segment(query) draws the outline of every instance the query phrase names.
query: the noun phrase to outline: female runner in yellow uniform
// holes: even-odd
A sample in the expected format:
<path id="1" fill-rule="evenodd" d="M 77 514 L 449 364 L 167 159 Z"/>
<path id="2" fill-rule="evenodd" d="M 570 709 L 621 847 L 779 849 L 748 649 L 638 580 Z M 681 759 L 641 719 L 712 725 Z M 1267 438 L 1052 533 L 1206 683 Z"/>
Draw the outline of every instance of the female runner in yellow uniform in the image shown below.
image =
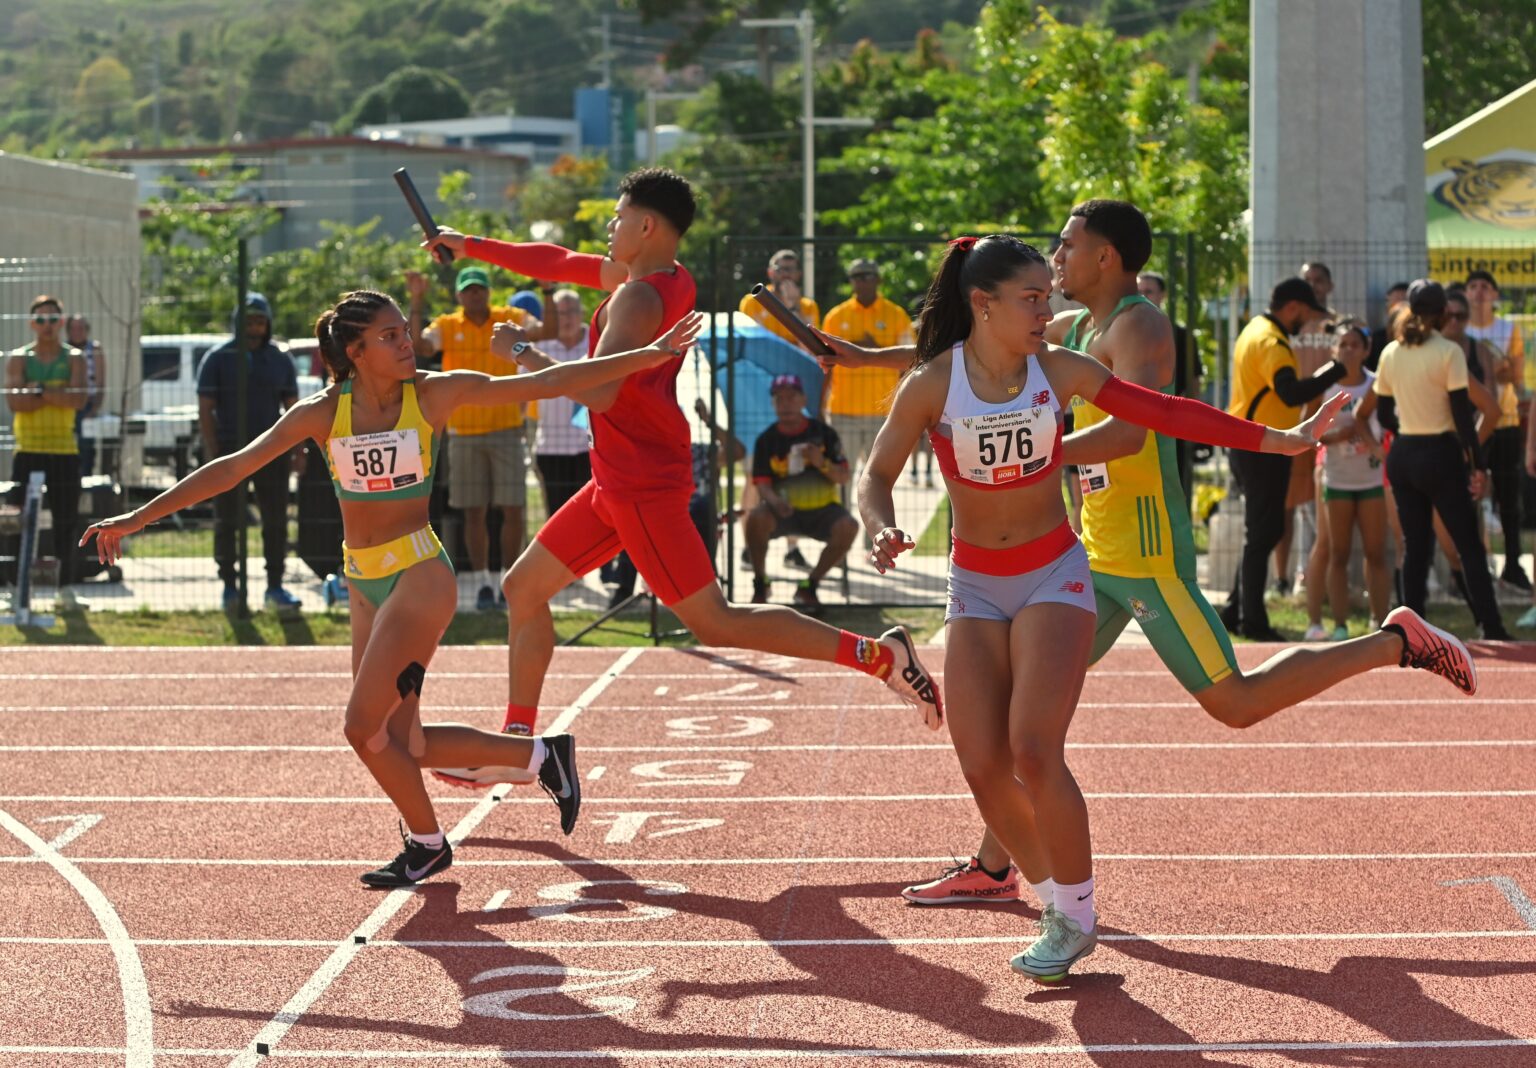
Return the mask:
<path id="1" fill-rule="evenodd" d="M 409 885 L 450 866 L 453 850 L 441 831 L 420 774 L 421 767 L 495 765 L 529 769 L 557 802 L 565 834 L 573 829 L 581 800 L 571 736 L 532 738 L 495 734 L 456 724 L 420 725 L 419 700 L 425 669 L 456 609 L 457 591 L 451 564 L 428 521 L 428 502 L 443 426 L 460 406 L 522 403 L 590 389 L 679 357 L 696 336 L 703 317 L 691 313 L 654 344 L 628 353 L 561 364 L 533 373 L 496 377 L 473 371 L 419 372 L 406 318 L 388 295 L 366 290 L 348 293 L 316 322 L 316 336 L 333 381 L 327 389 L 295 404 L 276 424 L 239 451 L 211 461 L 141 508 L 90 526 L 80 541 L 83 547 L 94 535 L 102 562 L 118 560 L 123 538 L 177 511 L 226 491 L 310 438 L 324 451 L 342 508 L 345 572 L 352 587 L 353 687 L 346 711 L 345 734 L 350 744 L 399 811 L 409 833 L 396 860 L 361 877 L 367 885 L 386 887 Z M 500 331 L 491 347 L 505 357 L 516 358 L 526 346 Z"/>

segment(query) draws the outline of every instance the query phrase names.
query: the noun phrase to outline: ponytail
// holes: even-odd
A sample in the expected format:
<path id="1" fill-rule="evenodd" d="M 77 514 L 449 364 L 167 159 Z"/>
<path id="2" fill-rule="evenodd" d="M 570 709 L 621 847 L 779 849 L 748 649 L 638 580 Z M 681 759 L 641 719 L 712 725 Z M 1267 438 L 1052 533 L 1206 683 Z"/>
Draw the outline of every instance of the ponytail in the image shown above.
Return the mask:
<path id="1" fill-rule="evenodd" d="M 1405 305 L 1397 311 L 1393 321 L 1393 331 L 1396 339 L 1405 345 L 1415 346 L 1424 344 L 1431 334 L 1443 325 L 1444 317 L 1444 309 L 1434 312 L 1414 312 Z"/>
<path id="2" fill-rule="evenodd" d="M 973 326 L 970 293 L 977 288 L 989 293 L 1030 265 L 1046 265 L 1046 259 L 1036 248 L 1012 236 L 994 234 L 982 238 L 964 237 L 951 241 L 924 299 L 917 340 L 915 366 L 930 361 L 970 336 Z"/>
<path id="3" fill-rule="evenodd" d="M 345 381 L 355 374 L 355 366 L 348 352 L 349 347 L 358 340 L 380 310 L 393 304 L 392 299 L 385 294 L 369 290 L 359 290 L 344 294 L 335 307 L 323 313 L 316 321 L 315 334 L 321 356 L 330 372 L 331 382 Z"/>

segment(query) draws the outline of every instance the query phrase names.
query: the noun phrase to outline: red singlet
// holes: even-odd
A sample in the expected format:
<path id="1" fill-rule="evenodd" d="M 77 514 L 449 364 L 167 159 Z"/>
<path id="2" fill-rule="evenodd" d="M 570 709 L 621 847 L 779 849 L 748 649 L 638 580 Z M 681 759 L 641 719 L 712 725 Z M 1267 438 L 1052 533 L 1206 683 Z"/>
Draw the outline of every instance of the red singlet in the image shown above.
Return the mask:
<path id="1" fill-rule="evenodd" d="M 591 460 L 594 484 L 613 500 L 632 502 L 681 493 L 686 501 L 693 488 L 690 427 L 677 401 L 675 383 L 682 361 L 672 361 L 662 366 L 625 377 L 615 403 L 604 413 L 589 412 L 593 441 Z M 660 295 L 663 306 L 661 322 L 651 341 L 661 337 L 694 308 L 697 286 L 684 266 L 674 263 L 674 271 L 655 273 L 627 284 L 648 284 Z M 594 313 L 589 329 L 589 357 L 595 353 L 599 340 L 597 320 L 612 298 L 608 296 Z"/>

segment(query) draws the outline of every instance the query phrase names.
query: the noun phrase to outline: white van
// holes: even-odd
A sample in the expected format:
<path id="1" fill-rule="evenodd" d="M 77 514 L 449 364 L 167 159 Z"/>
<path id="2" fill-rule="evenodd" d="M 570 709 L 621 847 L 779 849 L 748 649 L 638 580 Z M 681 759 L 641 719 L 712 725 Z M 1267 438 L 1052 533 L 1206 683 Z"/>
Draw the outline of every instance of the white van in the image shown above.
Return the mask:
<path id="1" fill-rule="evenodd" d="M 139 409 L 128 414 L 129 436 L 141 439 L 143 449 L 154 453 L 194 447 L 198 441 L 197 369 L 206 353 L 230 340 L 227 334 L 184 334 L 143 336 L 140 340 L 141 380 Z M 82 429 L 86 436 L 101 439 L 122 438 L 120 419 L 109 403 L 105 412 L 85 420 Z M 301 398 L 323 388 L 323 381 L 311 374 L 308 353 L 293 355 Z M 277 341 L 278 347 L 288 352 L 285 342 Z"/>

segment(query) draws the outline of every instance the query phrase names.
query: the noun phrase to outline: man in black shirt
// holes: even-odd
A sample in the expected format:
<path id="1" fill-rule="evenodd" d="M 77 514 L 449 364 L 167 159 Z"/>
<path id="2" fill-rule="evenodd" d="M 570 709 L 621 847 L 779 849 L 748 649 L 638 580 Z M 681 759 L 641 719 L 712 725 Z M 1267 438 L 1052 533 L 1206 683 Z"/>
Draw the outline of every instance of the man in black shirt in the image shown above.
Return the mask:
<path id="1" fill-rule="evenodd" d="M 240 449 L 272 426 L 299 397 L 295 369 L 290 357 L 272 342 L 272 310 L 264 295 L 253 292 L 246 294 L 243 334 L 206 353 L 198 369 L 199 422 L 205 462 Z M 274 610 L 292 612 L 301 602 L 282 587 L 287 545 L 287 519 L 290 469 L 302 453 L 271 462 L 250 480 L 261 517 L 263 550 L 267 575 L 266 605 Z M 246 520 L 237 514 L 237 490 L 232 489 L 215 499 L 214 555 L 224 587 L 222 602 L 226 611 L 241 604 L 235 566 L 235 525 Z M 246 361 L 245 433 L 240 435 L 239 372 L 241 359 Z"/>
<path id="2" fill-rule="evenodd" d="M 825 549 L 806 579 L 800 582 L 792 601 L 798 608 L 815 609 L 821 607 L 815 591 L 821 578 L 843 559 L 859 534 L 859 524 L 842 504 L 840 488 L 850 480 L 850 467 L 835 429 L 805 414 L 806 397 L 800 377 L 785 373 L 774 378 L 770 388 L 778 421 L 760 435 L 754 448 L 753 479 L 763 499 L 746 517 L 746 537 L 754 575 L 753 603 L 767 603 L 769 586 L 764 573 L 768 542 L 773 538 L 796 535 L 823 541 Z"/>

